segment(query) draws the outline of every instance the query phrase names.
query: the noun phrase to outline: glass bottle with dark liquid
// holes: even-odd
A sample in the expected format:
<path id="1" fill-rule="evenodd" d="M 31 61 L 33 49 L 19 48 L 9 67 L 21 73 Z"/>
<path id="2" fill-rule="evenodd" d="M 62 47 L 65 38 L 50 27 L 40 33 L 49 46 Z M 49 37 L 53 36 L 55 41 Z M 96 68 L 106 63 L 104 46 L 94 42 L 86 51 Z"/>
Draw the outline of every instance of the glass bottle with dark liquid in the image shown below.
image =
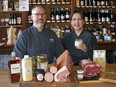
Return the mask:
<path id="1" fill-rule="evenodd" d="M 12 60 L 10 60 L 8 61 L 9 75 L 9 79 L 11 83 L 19 82 L 20 80 L 20 71 L 21 73 L 20 64 L 20 60 L 16 59 L 14 59 L 15 55 L 14 51 L 13 53 L 12 51 Z"/>

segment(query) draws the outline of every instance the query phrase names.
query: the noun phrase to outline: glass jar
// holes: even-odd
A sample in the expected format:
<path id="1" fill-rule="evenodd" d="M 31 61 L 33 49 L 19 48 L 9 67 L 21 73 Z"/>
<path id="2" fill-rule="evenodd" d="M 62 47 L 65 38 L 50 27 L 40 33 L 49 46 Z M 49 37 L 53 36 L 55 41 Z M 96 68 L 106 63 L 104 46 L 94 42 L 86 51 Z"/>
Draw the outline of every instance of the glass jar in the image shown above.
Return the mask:
<path id="1" fill-rule="evenodd" d="M 45 73 L 48 69 L 48 59 L 46 54 L 42 54 L 36 57 L 38 58 L 37 62 L 37 68 L 40 69 L 44 69 Z"/>
<path id="2" fill-rule="evenodd" d="M 82 80 L 84 76 L 83 74 L 83 70 L 77 70 L 77 78 L 80 80 Z"/>
<path id="3" fill-rule="evenodd" d="M 42 69 L 37 69 L 36 72 L 36 80 L 38 81 L 42 81 L 44 78 L 44 70 Z"/>

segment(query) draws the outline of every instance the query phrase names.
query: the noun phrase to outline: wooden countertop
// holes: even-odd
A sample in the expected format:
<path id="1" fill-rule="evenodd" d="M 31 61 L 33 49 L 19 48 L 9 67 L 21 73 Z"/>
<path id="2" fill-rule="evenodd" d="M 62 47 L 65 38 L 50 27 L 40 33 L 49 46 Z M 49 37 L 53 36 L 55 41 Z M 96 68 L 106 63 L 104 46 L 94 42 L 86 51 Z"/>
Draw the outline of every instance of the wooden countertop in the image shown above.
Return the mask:
<path id="1" fill-rule="evenodd" d="M 73 71 L 71 74 L 73 78 L 70 83 L 58 82 L 50 82 L 52 83 L 42 82 L 33 81 L 27 82 L 23 82 L 23 81 L 19 83 L 10 83 L 8 77 L 9 79 L 8 74 L 8 70 L 0 70 L 0 87 L 86 87 L 84 86 L 89 87 L 116 87 L 116 84 L 114 83 L 105 82 L 100 80 L 96 80 L 82 81 L 78 81 L 75 75 L 76 75 Z M 116 72 L 116 64 L 107 64 L 106 69 L 106 71 L 112 71 Z M 73 69 L 74 71 L 78 69 L 77 65 L 76 68 L 74 65 Z"/>

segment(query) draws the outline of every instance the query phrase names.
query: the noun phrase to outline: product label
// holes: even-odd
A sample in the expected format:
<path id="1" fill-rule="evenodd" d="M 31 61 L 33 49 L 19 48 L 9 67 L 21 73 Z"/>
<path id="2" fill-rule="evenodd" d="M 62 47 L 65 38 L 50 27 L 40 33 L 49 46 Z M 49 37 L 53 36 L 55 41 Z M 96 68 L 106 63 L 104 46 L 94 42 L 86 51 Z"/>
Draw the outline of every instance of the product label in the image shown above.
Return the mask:
<path id="1" fill-rule="evenodd" d="M 16 63 L 18 64 L 11 64 L 11 74 L 20 73 L 20 63 Z"/>
<path id="2" fill-rule="evenodd" d="M 25 73 L 29 73 L 33 71 L 31 69 L 30 67 L 26 67 L 25 69 Z"/>
<path id="3" fill-rule="evenodd" d="M 48 62 L 44 62 L 46 63 L 40 63 L 40 68 L 43 69 L 45 70 L 43 71 L 47 71 L 48 67 Z"/>

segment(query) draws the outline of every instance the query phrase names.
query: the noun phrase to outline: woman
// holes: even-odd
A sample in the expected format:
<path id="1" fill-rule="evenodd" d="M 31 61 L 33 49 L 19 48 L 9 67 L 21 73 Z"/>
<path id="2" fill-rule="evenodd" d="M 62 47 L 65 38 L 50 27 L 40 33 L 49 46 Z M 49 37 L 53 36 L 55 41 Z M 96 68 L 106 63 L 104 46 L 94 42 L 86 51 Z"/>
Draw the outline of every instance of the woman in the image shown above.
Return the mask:
<path id="1" fill-rule="evenodd" d="M 84 20 L 84 16 L 80 11 L 76 10 L 77 11 L 74 11 L 71 15 L 70 19 L 71 25 L 73 29 L 74 30 L 65 36 L 64 37 L 62 40 L 62 43 L 65 49 L 67 49 L 70 53 L 71 54 L 74 65 L 79 65 L 80 60 L 84 59 L 88 59 L 88 57 L 91 61 L 93 58 L 93 50 L 97 49 L 97 42 L 96 38 L 91 32 L 84 30 L 84 25 L 85 21 Z M 82 43 L 80 44 L 75 44 L 75 40 L 77 39 L 81 39 Z"/>

